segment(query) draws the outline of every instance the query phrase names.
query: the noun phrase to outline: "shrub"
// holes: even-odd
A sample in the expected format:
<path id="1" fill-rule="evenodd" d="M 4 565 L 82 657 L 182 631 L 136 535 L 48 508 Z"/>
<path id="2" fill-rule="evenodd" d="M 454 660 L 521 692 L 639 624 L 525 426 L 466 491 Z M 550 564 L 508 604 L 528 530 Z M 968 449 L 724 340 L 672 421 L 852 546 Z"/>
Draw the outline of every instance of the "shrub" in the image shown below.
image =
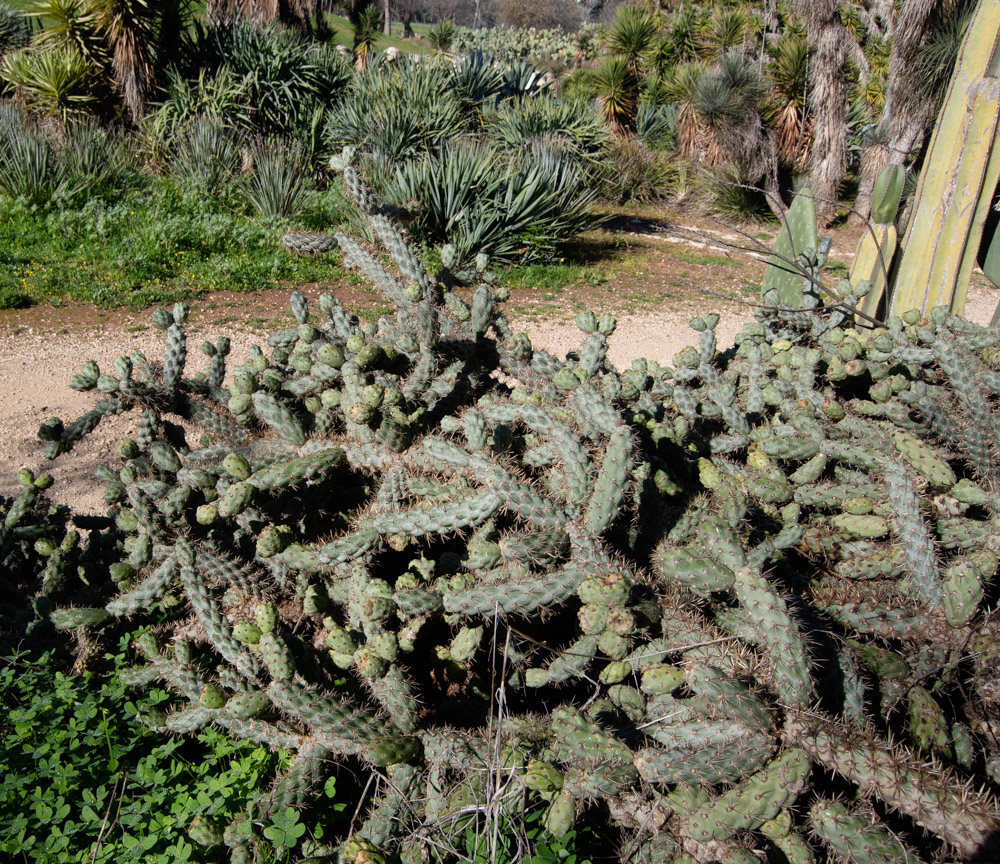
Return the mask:
<path id="1" fill-rule="evenodd" d="M 491 146 L 469 141 L 459 141 L 446 146 L 439 154 L 430 154 L 397 167 L 395 178 L 386 182 L 385 193 L 392 203 L 412 207 L 411 231 L 423 241 L 453 244 L 460 260 L 467 261 L 481 251 L 500 261 L 528 261 L 551 255 L 557 245 L 595 222 L 588 209 L 596 194 L 590 187 L 589 174 L 570 153 L 560 152 L 540 144 L 506 158 Z"/>

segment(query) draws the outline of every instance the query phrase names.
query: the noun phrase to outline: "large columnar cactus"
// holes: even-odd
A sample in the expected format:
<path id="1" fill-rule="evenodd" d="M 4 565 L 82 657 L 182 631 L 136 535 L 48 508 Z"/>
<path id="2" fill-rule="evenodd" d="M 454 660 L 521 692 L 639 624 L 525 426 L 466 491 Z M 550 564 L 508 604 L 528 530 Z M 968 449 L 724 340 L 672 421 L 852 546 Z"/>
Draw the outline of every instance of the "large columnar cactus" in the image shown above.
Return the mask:
<path id="1" fill-rule="evenodd" d="M 188 377 L 184 307 L 155 315 L 168 341 L 163 363 L 123 357 L 111 375 L 87 363 L 73 385 L 103 393 L 94 410 L 69 426 L 52 420 L 41 429 L 52 456 L 67 451 L 106 415 L 137 412 L 136 436 L 121 445 L 122 465 L 101 469 L 122 557 L 104 610 L 123 621 L 160 624 L 137 640 L 143 656 L 131 674 L 135 686 L 164 681 L 176 700 L 162 727 L 186 734 L 210 725 L 296 754 L 271 795 L 226 831 L 210 830 L 211 812 L 191 829 L 201 843 L 227 842 L 234 861 L 247 861 L 271 813 L 308 803 L 326 773 L 344 770 L 372 777 L 349 839 L 307 852 L 351 862 L 448 860 L 451 838 L 478 819 L 543 807 L 546 830 L 563 836 L 586 807 L 606 812 L 635 861 L 758 862 L 758 851 L 804 863 L 821 847 L 838 860 L 884 861 L 974 854 L 1000 822 L 992 789 L 1000 780 L 996 575 L 1000 545 L 995 393 L 1000 391 L 1000 334 L 942 314 L 891 319 L 885 330 L 855 330 L 848 309 L 764 311 L 725 354 L 717 351 L 714 314 L 694 319 L 701 343 L 678 354 L 671 369 L 641 360 L 619 372 L 605 359 L 614 319 L 580 314 L 581 346 L 564 361 L 536 349 L 497 312 L 497 290 L 481 265 L 472 287 L 459 293 L 449 270 L 431 276 L 349 166 L 346 182 L 395 268 L 346 235 L 335 236 L 344 256 L 396 306 L 396 316 L 363 326 L 327 294 L 313 318 L 301 293 L 291 296 L 297 327 L 277 333 L 226 381 L 227 342 L 206 343 L 209 371 Z M 826 797 L 846 782 L 860 799 L 849 808 Z"/>

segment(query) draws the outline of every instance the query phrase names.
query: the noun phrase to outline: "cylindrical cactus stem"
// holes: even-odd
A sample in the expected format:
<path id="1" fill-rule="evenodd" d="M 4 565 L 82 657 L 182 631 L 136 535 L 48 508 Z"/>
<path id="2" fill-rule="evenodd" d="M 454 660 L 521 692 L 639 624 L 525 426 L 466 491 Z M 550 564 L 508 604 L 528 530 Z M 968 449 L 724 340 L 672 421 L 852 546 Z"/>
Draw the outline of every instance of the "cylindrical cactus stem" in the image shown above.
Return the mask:
<path id="1" fill-rule="evenodd" d="M 788 612 L 787 605 L 756 568 L 745 567 L 737 570 L 734 585 L 735 592 L 749 620 L 756 628 L 762 643 L 775 664 L 774 685 L 783 704 L 801 709 L 813 701 L 813 690 L 807 649 L 797 625 Z"/>
<path id="2" fill-rule="evenodd" d="M 958 778 L 951 770 L 939 765 L 930 765 L 901 745 L 893 745 L 864 727 L 815 714 L 788 714 L 784 731 L 785 739 L 809 753 L 812 759 L 829 770 L 857 784 L 862 793 L 876 796 L 888 806 L 905 814 L 952 846 L 962 856 L 973 856 L 1000 826 L 997 804 L 992 797 L 976 789 L 971 782 Z"/>
<path id="3" fill-rule="evenodd" d="M 851 813 L 843 803 L 819 797 L 809 808 L 809 824 L 813 833 L 836 858 L 846 864 L 920 864 L 921 860 L 914 851 L 906 846 L 897 833 L 893 832 L 879 820 L 874 813 L 865 814 Z"/>

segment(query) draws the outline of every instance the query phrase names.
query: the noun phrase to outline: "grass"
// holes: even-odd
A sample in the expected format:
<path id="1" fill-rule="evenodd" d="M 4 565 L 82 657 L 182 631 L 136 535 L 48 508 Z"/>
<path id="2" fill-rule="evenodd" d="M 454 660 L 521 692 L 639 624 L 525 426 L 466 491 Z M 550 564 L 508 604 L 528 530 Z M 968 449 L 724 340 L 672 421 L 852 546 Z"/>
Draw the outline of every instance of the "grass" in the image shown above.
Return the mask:
<path id="1" fill-rule="evenodd" d="M 669 252 L 670 257 L 678 261 L 688 264 L 703 266 L 720 266 L 741 267 L 745 266 L 745 262 L 725 255 L 712 254 L 687 251 L 678 249 L 674 249 Z"/>
<path id="2" fill-rule="evenodd" d="M 10 309 L 41 302 L 85 301 L 104 308 L 123 306 L 134 308 L 195 298 L 217 289 L 250 292 L 288 282 L 333 282 L 344 277 L 335 254 L 312 259 L 292 256 L 280 246 L 281 225 L 264 225 L 251 218 L 236 199 L 213 200 L 181 191 L 164 178 L 156 178 L 143 188 L 128 190 L 116 197 L 91 199 L 78 206 L 35 207 L 21 200 L 0 199 L 0 308 Z M 325 227 L 335 220 L 342 202 L 338 191 L 315 194 L 309 208 L 295 219 L 298 225 L 308 228 Z"/>

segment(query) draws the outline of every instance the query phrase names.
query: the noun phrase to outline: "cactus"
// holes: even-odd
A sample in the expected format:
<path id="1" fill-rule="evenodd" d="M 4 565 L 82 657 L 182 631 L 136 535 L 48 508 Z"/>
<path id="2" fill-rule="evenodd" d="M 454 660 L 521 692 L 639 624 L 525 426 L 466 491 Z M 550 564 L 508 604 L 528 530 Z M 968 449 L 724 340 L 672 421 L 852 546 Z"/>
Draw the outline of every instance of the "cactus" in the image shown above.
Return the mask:
<path id="1" fill-rule="evenodd" d="M 818 236 L 814 201 L 810 190 L 804 189 L 797 193 L 793 202 L 786 213 L 772 255 L 769 260 L 762 285 L 761 295 L 764 303 L 783 306 L 791 309 L 806 308 L 817 304 L 816 288 L 813 282 L 814 274 L 808 269 L 803 273 L 802 262 L 810 262 L 810 266 L 820 266 L 820 242 Z"/>
<path id="2" fill-rule="evenodd" d="M 137 428 L 117 463 L 101 471 L 109 503 L 114 565 L 99 592 L 52 617 L 80 624 L 87 639 L 106 615 L 125 628 L 156 620 L 162 633 L 137 640 L 143 659 L 127 677 L 138 688 L 160 681 L 174 696 L 165 729 L 186 735 L 210 725 L 291 753 L 293 763 L 247 817 L 308 803 L 321 780 L 347 759 L 352 771 L 371 777 L 353 837 L 330 838 L 356 860 L 447 855 L 455 827 L 470 827 L 489 803 L 511 813 L 535 806 L 550 833 L 566 835 L 588 807 L 601 806 L 645 859 L 741 860 L 771 852 L 805 864 L 823 848 L 847 860 L 858 851 L 831 844 L 838 812 L 822 796 L 830 772 L 964 855 L 1000 823 L 995 800 L 977 787 L 999 756 L 987 731 L 996 718 L 996 625 L 990 615 L 1000 548 L 992 452 L 998 428 L 989 374 L 1000 353 L 1000 334 L 939 314 L 893 318 L 875 331 L 853 327 L 848 309 L 787 302 L 766 305 L 725 354 L 717 351 L 714 314 L 694 319 L 700 345 L 678 355 L 673 369 L 642 361 L 622 373 L 606 360 L 609 316 L 580 315 L 581 349 L 563 360 L 537 350 L 505 321 L 487 273 L 469 298 L 426 270 L 393 222 L 378 214 L 358 172 L 349 172 L 349 186 L 393 265 L 339 234 L 345 258 L 384 292 L 396 315 L 363 325 L 327 296 L 314 317 L 301 293 L 291 297 L 296 327 L 274 334 L 222 387 L 224 352 L 211 355 L 213 381 L 188 376 L 184 308 L 156 313 L 167 334 L 164 364 L 136 358 L 108 373 L 86 363 L 73 385 L 97 392 L 98 407 L 74 423 L 49 420 L 40 431 L 53 457 L 66 452 L 106 416 L 134 411 Z M 15 530 L 40 494 L 29 489 L 7 517 Z M 193 445 L 169 425 L 177 421 L 206 440 Z M 917 752 L 952 764 L 930 770 Z"/>
<path id="3" fill-rule="evenodd" d="M 937 306 L 946 306 L 956 315 L 962 315 L 970 275 L 979 250 L 983 227 L 1000 175 L 1000 161 L 994 153 L 1000 97 L 997 76 L 995 45 L 1000 28 L 1000 11 L 992 4 L 979 4 L 966 32 L 947 95 L 932 136 L 918 187 L 889 306 L 889 314 L 899 314 L 911 309 L 926 311 Z"/>
<path id="4" fill-rule="evenodd" d="M 872 194 L 872 223 L 859 242 L 849 276 L 852 285 L 857 285 L 863 281 L 869 283 L 871 287 L 858 308 L 862 312 L 874 318 L 878 313 L 889 282 L 889 276 L 896 251 L 898 234 L 894 224 L 905 180 L 905 169 L 899 165 L 890 165 L 884 169 L 877 179 Z"/>

